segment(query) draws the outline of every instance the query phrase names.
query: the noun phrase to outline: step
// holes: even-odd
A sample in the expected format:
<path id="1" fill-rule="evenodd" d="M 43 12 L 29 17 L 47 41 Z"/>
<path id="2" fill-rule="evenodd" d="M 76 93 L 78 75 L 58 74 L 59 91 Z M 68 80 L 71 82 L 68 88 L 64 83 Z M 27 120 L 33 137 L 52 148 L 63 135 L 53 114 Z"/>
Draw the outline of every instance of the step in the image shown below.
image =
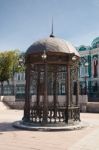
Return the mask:
<path id="1" fill-rule="evenodd" d="M 87 105 L 87 112 L 99 113 L 99 102 L 88 102 Z"/>

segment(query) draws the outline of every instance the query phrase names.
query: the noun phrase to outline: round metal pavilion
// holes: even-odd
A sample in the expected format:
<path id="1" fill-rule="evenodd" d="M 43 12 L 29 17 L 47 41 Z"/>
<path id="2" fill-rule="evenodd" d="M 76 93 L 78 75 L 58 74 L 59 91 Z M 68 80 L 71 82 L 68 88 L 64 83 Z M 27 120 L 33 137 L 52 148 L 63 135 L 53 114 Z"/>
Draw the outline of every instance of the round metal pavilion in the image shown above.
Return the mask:
<path id="1" fill-rule="evenodd" d="M 25 102 L 24 111 L 23 122 L 25 123 L 29 123 L 36 126 L 36 125 L 45 126 L 65 126 L 63 125 L 73 124 L 80 121 L 80 113 L 78 99 L 79 91 L 78 74 L 78 70 L 79 54 L 76 50 L 70 43 L 65 41 L 65 40 L 54 37 L 55 36 L 50 36 L 50 37 L 40 40 L 32 44 L 28 49 L 26 53 L 25 59 L 26 71 L 26 77 L 25 98 Z M 63 87 L 65 92 L 60 94 L 60 89 L 61 91 Z"/>

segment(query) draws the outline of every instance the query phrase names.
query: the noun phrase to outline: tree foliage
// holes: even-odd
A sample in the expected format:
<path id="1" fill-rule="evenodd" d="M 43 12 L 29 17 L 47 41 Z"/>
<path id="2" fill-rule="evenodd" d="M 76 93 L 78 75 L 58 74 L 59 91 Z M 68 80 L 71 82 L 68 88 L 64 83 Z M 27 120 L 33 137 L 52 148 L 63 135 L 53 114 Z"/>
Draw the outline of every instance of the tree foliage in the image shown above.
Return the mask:
<path id="1" fill-rule="evenodd" d="M 9 78 L 12 78 L 14 76 L 15 72 L 19 72 L 20 71 L 19 62 L 20 54 L 19 50 L 13 50 L 15 51 L 11 50 L 10 51 L 0 52 L 0 81 L 2 85 L 4 81 L 9 81 Z M 23 67 L 24 69 L 24 66 Z"/>
<path id="2" fill-rule="evenodd" d="M 17 71 L 18 69 L 19 68 L 15 66 L 19 66 L 18 65 L 19 52 L 17 51 L 4 51 L 6 52 L 1 52 L 0 55 L 0 81 L 3 82 L 8 80 L 12 75 L 13 69 L 16 69 L 13 71 Z"/>

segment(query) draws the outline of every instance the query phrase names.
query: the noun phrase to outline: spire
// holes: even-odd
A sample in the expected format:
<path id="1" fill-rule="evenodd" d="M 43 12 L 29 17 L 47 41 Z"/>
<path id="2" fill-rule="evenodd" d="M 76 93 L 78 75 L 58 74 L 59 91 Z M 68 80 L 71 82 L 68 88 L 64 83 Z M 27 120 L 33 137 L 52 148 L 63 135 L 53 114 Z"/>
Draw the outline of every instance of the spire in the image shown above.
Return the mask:
<path id="1" fill-rule="evenodd" d="M 53 16 L 52 18 L 52 24 L 50 37 L 54 37 L 53 32 Z"/>

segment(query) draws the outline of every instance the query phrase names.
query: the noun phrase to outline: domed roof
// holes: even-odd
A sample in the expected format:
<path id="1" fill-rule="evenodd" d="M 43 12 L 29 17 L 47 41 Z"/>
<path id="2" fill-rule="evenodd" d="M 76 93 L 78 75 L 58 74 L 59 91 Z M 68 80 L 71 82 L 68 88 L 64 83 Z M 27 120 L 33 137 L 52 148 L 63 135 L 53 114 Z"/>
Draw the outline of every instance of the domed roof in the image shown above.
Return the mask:
<path id="1" fill-rule="evenodd" d="M 80 56 L 78 52 L 75 48 L 76 47 L 73 47 L 71 43 L 59 38 L 53 37 L 50 36 L 50 37 L 43 39 L 42 39 L 38 41 L 33 43 L 28 49 L 26 53 L 26 55 L 36 53 L 43 52 L 45 50 L 47 52 L 52 52 L 61 53 L 65 53 L 69 54 L 71 53 L 75 53 L 76 56 Z"/>
<path id="2" fill-rule="evenodd" d="M 79 51 L 83 51 L 90 50 L 92 48 L 90 46 L 80 45 L 78 48 Z"/>
<path id="3" fill-rule="evenodd" d="M 78 49 L 80 50 L 78 51 L 85 51 L 87 49 L 85 45 L 81 45 Z"/>
<path id="4" fill-rule="evenodd" d="M 92 43 L 92 47 L 96 47 L 96 46 L 99 42 L 99 37 L 97 37 L 92 41 L 91 45 Z"/>

